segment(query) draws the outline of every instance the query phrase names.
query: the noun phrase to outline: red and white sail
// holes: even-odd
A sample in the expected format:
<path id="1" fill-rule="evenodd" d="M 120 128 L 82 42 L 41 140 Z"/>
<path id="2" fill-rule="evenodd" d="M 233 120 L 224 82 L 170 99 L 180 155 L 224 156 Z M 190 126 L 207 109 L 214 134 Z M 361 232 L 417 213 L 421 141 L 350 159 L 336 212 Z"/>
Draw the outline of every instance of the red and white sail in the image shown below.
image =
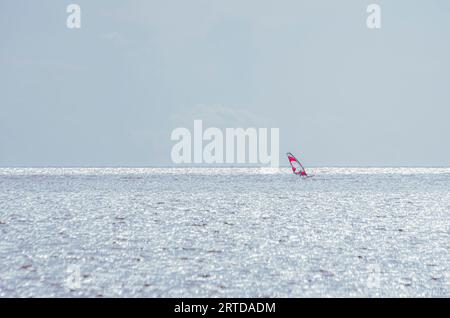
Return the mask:
<path id="1" fill-rule="evenodd" d="M 294 174 L 303 176 L 307 176 L 306 172 L 304 168 L 301 164 L 291 153 L 287 153 L 287 156 L 291 165 L 292 169 Z"/>

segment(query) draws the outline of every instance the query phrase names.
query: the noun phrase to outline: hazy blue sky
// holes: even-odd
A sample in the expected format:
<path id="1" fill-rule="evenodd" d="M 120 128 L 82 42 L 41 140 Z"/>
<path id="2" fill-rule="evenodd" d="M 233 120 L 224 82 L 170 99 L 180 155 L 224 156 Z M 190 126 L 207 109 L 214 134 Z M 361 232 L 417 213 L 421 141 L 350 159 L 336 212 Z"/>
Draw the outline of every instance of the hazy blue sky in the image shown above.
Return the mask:
<path id="1" fill-rule="evenodd" d="M 0 165 L 149 165 L 170 163 L 171 131 L 178 126 L 192 127 L 193 119 L 203 119 L 205 126 L 230 127 L 278 127 L 280 131 L 280 153 L 283 165 L 285 151 L 301 154 L 306 165 L 450 165 L 450 2 L 446 0 L 419 1 L 403 0 L 388 1 L 336 0 L 321 1 L 207 0 L 154 1 L 90 0 L 80 1 L 43 0 L 39 1 L 1 0 L 0 5 Z M 370 31 L 366 26 L 366 8 L 369 3 L 382 4 L 382 29 Z M 66 29 L 66 5 L 77 2 L 82 8 L 82 28 L 77 30 Z"/>

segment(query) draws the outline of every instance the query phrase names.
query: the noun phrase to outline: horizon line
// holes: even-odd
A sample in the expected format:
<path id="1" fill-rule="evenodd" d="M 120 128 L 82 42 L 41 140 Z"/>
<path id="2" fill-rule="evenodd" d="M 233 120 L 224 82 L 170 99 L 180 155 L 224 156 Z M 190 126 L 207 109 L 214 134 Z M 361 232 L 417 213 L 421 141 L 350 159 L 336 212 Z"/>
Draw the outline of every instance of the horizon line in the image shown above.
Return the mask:
<path id="1" fill-rule="evenodd" d="M 16 165 L 10 166 L 4 165 L 0 165 L 0 169 L 17 168 L 270 168 L 274 169 L 281 168 L 290 168 L 289 164 L 277 167 L 257 165 L 248 165 L 244 164 L 240 165 L 230 165 L 222 164 L 208 165 L 202 164 L 180 165 L 166 165 L 160 164 L 162 165 Z M 308 166 L 305 168 L 450 168 L 450 165 L 314 165 L 312 166 Z"/>

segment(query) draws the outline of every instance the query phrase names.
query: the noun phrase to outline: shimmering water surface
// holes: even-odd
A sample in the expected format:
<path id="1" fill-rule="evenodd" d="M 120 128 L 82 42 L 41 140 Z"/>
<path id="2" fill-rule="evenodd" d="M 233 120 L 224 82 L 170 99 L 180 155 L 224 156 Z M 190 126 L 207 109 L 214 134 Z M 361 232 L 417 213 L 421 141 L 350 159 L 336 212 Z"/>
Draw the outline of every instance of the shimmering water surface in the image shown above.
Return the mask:
<path id="1" fill-rule="evenodd" d="M 185 168 L 79 168 L 2 168 L 0 172 L 0 297 L 43 297 L 118 297 L 230 297 L 427 296 L 450 297 L 450 168 L 312 168 L 315 177 L 303 180 L 291 174 L 288 168 L 277 170 L 251 168 Z"/>

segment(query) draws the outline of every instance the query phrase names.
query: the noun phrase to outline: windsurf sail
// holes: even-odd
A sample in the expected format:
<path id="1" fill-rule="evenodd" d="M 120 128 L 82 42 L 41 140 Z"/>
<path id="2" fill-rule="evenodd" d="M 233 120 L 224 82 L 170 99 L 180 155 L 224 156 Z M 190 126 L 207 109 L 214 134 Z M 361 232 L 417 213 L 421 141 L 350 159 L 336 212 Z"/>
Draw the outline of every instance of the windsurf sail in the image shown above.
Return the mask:
<path id="1" fill-rule="evenodd" d="M 286 153 L 288 158 L 294 174 L 303 176 L 307 176 L 306 172 L 304 168 L 301 164 L 295 157 L 295 156 L 290 153 Z"/>

